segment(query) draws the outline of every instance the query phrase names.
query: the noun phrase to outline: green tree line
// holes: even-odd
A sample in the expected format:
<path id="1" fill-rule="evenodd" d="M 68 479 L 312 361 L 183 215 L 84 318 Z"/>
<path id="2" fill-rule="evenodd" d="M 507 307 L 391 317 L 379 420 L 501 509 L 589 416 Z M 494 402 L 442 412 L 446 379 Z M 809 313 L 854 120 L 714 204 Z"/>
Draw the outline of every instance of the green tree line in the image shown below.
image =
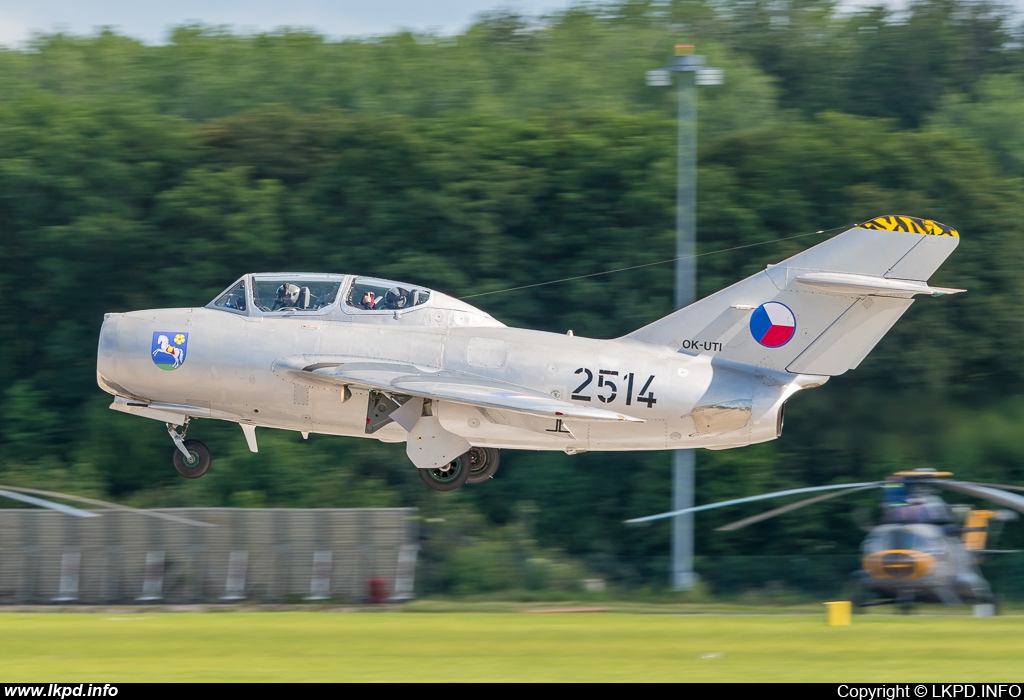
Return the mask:
<path id="1" fill-rule="evenodd" d="M 901 14 L 877 7 L 850 14 L 822 0 L 633 1 L 582 5 L 540 19 L 494 12 L 457 37 L 410 33 L 338 42 L 301 30 L 245 35 L 205 26 L 179 26 L 164 45 L 149 46 L 107 30 L 91 36 L 39 35 L 26 48 L 0 51 L 0 292 L 8 305 L 0 320 L 0 482 L 106 497 L 141 506 L 419 506 L 434 534 L 463 544 L 445 555 L 456 571 L 476 565 L 475 551 L 511 557 L 555 547 L 604 575 L 637 582 L 663 578 L 668 555 L 668 524 L 628 529 L 621 521 L 670 508 L 671 465 L 668 453 L 584 454 L 506 453 L 497 479 L 447 495 L 425 491 L 398 445 L 268 431 L 253 456 L 235 427 L 199 421 L 191 432 L 215 447 L 215 465 L 204 479 L 186 483 L 169 468 L 171 446 L 161 425 L 113 413 L 95 382 L 95 343 L 104 312 L 204 304 L 243 273 L 284 269 L 356 273 L 405 280 L 466 299 L 508 324 L 603 338 L 619 336 L 672 311 L 673 265 L 646 265 L 674 257 L 675 94 L 644 85 L 644 72 L 664 65 L 675 43 L 692 43 L 727 75 L 724 86 L 699 88 L 698 293 L 710 293 L 858 222 L 889 212 L 935 218 L 961 231 L 961 245 L 933 281 L 970 292 L 916 304 L 858 369 L 790 402 L 784 436 L 764 446 L 697 454 L 698 501 L 706 502 L 783 488 L 879 478 L 896 469 L 940 467 L 968 479 L 1024 484 L 1024 325 L 1019 303 L 1024 265 L 1024 126 L 1024 68 L 1018 16 L 994 4 L 964 0 L 918 0 Z M 861 536 L 844 505 L 825 504 L 734 533 L 713 533 L 713 527 L 757 509 L 697 516 L 698 553 L 854 552 Z M 464 590 L 452 571 L 434 582 L 441 589 Z M 503 290 L 567 277 L 574 280 L 521 291 Z"/>

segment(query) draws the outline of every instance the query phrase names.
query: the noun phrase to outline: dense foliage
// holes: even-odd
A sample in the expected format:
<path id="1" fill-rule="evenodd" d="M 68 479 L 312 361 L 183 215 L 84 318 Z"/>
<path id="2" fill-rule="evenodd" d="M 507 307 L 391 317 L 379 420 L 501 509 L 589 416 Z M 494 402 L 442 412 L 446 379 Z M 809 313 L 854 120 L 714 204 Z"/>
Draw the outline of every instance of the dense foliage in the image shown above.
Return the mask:
<path id="1" fill-rule="evenodd" d="M 618 336 L 671 311 L 673 275 L 670 263 L 500 294 L 508 288 L 668 260 L 674 256 L 675 92 L 644 86 L 644 71 L 663 66 L 674 42 L 689 41 L 727 74 L 724 86 L 701 88 L 698 226 L 700 294 L 704 295 L 823 239 L 826 231 L 894 211 L 933 218 L 960 229 L 963 243 L 934 281 L 970 293 L 916 304 L 858 369 L 792 401 L 783 438 L 767 445 L 698 455 L 698 500 L 711 501 L 780 488 L 877 478 L 897 468 L 948 467 L 964 478 L 1024 484 L 1024 325 L 1018 300 L 1024 285 L 1024 125 L 1024 55 L 1016 16 L 994 4 L 964 0 L 919 0 L 899 15 L 880 7 L 846 15 L 824 0 L 635 0 L 579 7 L 537 20 L 501 13 L 486 15 L 462 36 L 402 35 L 336 42 L 303 31 L 241 36 L 202 26 L 181 26 L 159 47 L 114 34 L 38 36 L 28 49 L 0 51 L 0 291 L 8 309 L 0 319 L 0 482 L 104 496 L 139 505 L 333 506 L 416 505 L 428 516 L 425 527 L 454 548 L 442 589 L 459 590 L 459 573 L 497 560 L 527 576 L 515 562 L 557 546 L 606 576 L 660 581 L 667 561 L 668 524 L 629 530 L 622 520 L 668 509 L 671 487 L 669 454 L 506 454 L 497 480 L 448 495 L 425 490 L 398 445 L 264 431 L 259 455 L 249 454 L 237 427 L 201 422 L 191 432 L 215 447 L 216 463 L 207 478 L 187 483 L 169 468 L 171 445 L 161 425 L 107 411 L 108 397 L 95 386 L 95 340 L 104 311 L 203 304 L 244 272 L 283 269 L 363 273 L 406 280 L 468 299 L 508 324 L 605 338 Z M 853 552 L 862 534 L 849 522 L 850 505 L 823 505 L 725 536 L 710 531 L 742 511 L 698 518 L 699 553 Z"/>

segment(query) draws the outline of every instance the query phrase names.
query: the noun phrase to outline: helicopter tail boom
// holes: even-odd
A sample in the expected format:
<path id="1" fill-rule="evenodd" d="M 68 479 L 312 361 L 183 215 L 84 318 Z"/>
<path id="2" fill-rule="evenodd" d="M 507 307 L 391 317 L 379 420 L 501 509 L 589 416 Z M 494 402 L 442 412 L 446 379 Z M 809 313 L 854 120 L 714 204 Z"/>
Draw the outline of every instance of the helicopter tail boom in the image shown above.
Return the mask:
<path id="1" fill-rule="evenodd" d="M 803 374 L 836 376 L 856 367 L 910 306 L 916 294 L 940 296 L 964 290 L 928 286 L 927 280 L 958 245 L 959 233 L 937 222 L 894 215 L 865 222 L 759 273 L 631 333 L 626 337 L 670 346 L 684 352 L 707 354 L 768 368 Z"/>

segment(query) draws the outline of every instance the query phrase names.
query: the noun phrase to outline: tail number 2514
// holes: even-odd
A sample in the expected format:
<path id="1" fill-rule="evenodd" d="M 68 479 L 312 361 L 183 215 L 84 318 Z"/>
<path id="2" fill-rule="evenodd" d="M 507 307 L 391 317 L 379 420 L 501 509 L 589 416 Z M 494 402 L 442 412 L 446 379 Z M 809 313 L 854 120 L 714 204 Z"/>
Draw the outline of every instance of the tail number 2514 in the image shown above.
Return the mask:
<path id="1" fill-rule="evenodd" d="M 632 405 L 633 401 L 645 403 L 651 409 L 657 400 L 651 387 L 656 375 L 650 375 L 634 396 L 635 373 L 630 372 L 620 376 L 620 372 L 613 370 L 599 369 L 597 376 L 597 399 L 603 403 L 612 403 L 619 395 L 618 382 L 625 382 L 625 405 Z M 594 372 L 590 369 L 580 367 L 574 374 L 585 375 L 585 380 L 571 393 L 571 400 L 591 402 L 592 396 L 586 390 L 594 380 Z"/>

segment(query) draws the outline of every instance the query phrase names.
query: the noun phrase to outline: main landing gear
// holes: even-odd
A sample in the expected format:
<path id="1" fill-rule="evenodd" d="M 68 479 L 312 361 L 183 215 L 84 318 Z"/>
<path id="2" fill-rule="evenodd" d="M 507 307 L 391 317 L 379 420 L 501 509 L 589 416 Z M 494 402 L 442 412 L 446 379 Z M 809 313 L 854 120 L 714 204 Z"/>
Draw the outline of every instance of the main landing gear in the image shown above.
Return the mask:
<path id="1" fill-rule="evenodd" d="M 466 483 L 475 484 L 484 482 L 493 477 L 500 463 L 500 454 L 498 450 L 493 448 L 473 447 L 468 451 L 442 467 L 418 469 L 421 479 L 431 488 L 438 491 L 453 491 Z"/>
<path id="2" fill-rule="evenodd" d="M 169 434 L 175 445 L 173 456 L 174 469 L 183 477 L 193 479 L 201 477 L 208 471 L 212 459 L 210 451 L 205 444 L 197 440 L 184 440 L 190 419 L 186 416 L 179 435 L 178 426 L 168 423 L 167 428 Z"/>
<path id="3" fill-rule="evenodd" d="M 470 468 L 467 483 L 474 484 L 482 483 L 492 478 L 497 471 L 500 461 L 500 454 L 499 449 L 478 447 L 473 447 L 461 457 L 469 460 Z"/>

